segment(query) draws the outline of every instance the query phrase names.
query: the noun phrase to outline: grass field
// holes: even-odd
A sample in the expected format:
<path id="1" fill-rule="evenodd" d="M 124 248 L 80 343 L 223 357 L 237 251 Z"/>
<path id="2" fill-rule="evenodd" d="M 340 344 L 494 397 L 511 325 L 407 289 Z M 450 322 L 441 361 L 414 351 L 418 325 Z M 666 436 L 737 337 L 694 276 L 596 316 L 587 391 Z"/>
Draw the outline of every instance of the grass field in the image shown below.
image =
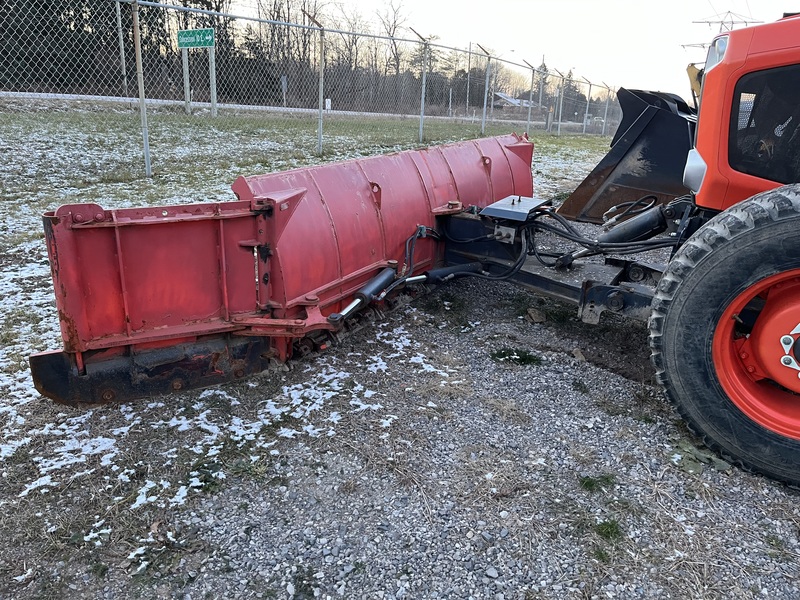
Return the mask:
<path id="1" fill-rule="evenodd" d="M 4 112 L 0 101 L 1 148 L 8 159 L 2 174 L 2 199 L 27 198 L 41 191 L 50 192 L 51 202 L 125 198 L 135 196 L 137 203 L 158 201 L 179 194 L 213 194 L 225 189 L 237 176 L 280 170 L 312 164 L 418 147 L 419 120 L 412 118 L 381 119 L 377 118 L 329 117 L 325 120 L 322 156 L 317 155 L 316 119 L 305 116 L 268 118 L 261 115 L 223 115 L 215 119 L 172 112 L 151 112 L 148 123 L 154 177 L 149 181 L 144 178 L 141 125 L 137 113 L 130 111 L 113 112 L 54 110 L 25 110 L 25 104 Z M 593 158 L 607 149 L 609 139 L 599 136 L 554 136 L 534 130 L 532 138 L 537 147 L 537 158 L 558 159 L 564 155 L 590 153 Z M 443 143 L 479 137 L 479 123 L 457 123 L 431 118 L 425 121 L 425 143 Z M 523 131 L 513 125 L 497 122 L 487 126 L 486 136 Z M 108 190 L 104 187 L 125 184 Z M 547 179 L 547 169 L 540 174 Z M 52 198 L 57 192 L 62 198 Z"/>

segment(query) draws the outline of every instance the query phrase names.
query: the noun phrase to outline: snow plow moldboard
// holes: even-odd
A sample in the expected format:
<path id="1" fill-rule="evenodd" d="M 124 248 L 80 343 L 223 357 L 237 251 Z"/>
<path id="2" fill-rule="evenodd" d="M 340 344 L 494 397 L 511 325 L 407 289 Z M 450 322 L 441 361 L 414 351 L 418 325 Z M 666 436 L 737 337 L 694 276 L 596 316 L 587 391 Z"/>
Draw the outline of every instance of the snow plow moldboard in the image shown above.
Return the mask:
<path id="1" fill-rule="evenodd" d="M 107 210 L 96 204 L 65 205 L 43 217 L 64 349 L 30 356 L 31 373 L 38 392 L 57 402 L 74 406 L 126 400 L 215 385 L 264 370 L 270 363 L 324 348 L 333 333 L 347 326 L 347 318 L 372 301 L 382 302 L 398 277 L 428 273 L 432 281 L 447 274 L 443 248 L 435 241 L 437 217 L 455 214 L 472 207 L 481 208 L 512 194 L 532 196 L 532 142 L 515 134 L 239 179 L 232 185 L 237 201 L 128 209 Z"/>

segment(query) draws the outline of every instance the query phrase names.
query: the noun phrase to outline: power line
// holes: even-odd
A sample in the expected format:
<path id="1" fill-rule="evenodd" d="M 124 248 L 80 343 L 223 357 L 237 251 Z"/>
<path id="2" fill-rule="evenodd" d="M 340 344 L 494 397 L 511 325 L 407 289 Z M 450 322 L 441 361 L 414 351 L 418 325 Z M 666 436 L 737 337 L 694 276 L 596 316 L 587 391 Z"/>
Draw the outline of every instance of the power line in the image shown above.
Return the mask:
<path id="1" fill-rule="evenodd" d="M 726 31 L 731 31 L 738 25 L 743 25 L 747 26 L 751 24 L 756 24 L 763 23 L 763 21 L 753 19 L 727 10 L 723 15 L 718 14 L 713 17 L 697 21 L 691 21 L 694 23 L 705 23 L 711 25 L 719 25 L 719 33 Z"/>

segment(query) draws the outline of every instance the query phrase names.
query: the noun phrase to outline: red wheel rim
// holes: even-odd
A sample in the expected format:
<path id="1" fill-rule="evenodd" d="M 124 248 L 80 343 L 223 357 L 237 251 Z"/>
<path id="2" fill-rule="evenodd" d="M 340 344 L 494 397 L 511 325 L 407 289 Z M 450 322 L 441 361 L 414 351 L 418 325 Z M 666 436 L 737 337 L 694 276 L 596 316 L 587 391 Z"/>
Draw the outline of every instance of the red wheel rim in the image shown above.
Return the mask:
<path id="1" fill-rule="evenodd" d="M 726 308 L 715 329 L 712 347 L 712 358 L 717 377 L 723 389 L 732 402 L 748 417 L 760 425 L 778 434 L 800 440 L 800 360 L 796 355 L 800 333 L 800 269 L 794 269 L 765 278 L 738 295 Z"/>

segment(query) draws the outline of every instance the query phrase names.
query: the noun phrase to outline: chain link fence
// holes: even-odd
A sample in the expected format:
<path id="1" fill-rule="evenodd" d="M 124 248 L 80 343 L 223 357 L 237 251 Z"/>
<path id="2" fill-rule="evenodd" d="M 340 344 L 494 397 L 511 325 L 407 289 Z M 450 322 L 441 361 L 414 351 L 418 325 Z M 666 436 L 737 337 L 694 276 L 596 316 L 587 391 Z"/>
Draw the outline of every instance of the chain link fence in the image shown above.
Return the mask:
<path id="1" fill-rule="evenodd" d="M 461 49 L 438 45 L 428 40 L 349 32 L 324 26 L 322 15 L 303 13 L 302 23 L 281 22 L 258 2 L 247 16 L 190 7 L 142 1 L 102 0 L 6 0 L 0 4 L 0 125 L 9 142 L 30 129 L 54 132 L 75 122 L 85 135 L 83 142 L 96 174 L 125 171 L 115 179 L 135 178 L 143 163 L 148 175 L 181 167 L 201 169 L 209 160 L 276 170 L 285 164 L 260 165 L 258 155 L 265 148 L 284 147 L 287 162 L 312 156 L 372 152 L 428 142 L 440 142 L 514 131 L 612 135 L 621 117 L 613 89 L 551 69 L 502 60 L 477 44 Z M 53 160 L 54 174 L 60 173 L 58 157 Z"/>

